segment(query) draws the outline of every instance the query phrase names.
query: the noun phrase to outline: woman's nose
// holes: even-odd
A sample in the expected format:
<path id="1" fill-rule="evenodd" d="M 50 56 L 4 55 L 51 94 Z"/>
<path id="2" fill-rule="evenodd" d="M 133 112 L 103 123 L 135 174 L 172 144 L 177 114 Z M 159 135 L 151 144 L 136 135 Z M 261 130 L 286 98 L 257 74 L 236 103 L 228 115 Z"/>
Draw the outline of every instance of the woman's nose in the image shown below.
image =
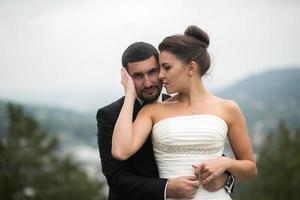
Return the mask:
<path id="1" fill-rule="evenodd" d="M 160 80 L 164 79 L 165 75 L 164 77 L 163 70 L 160 70 L 159 75 L 159 79 L 162 79 Z"/>

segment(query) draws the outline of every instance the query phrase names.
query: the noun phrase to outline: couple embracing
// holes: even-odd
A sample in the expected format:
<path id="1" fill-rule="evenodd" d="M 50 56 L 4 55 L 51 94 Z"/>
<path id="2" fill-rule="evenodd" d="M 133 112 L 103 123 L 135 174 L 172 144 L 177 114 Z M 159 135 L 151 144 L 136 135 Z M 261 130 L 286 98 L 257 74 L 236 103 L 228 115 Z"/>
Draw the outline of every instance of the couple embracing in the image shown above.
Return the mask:
<path id="1" fill-rule="evenodd" d="M 246 121 L 239 107 L 235 102 L 215 96 L 205 89 L 202 79 L 210 67 L 210 57 L 207 51 L 209 44 L 209 37 L 205 32 L 196 26 L 189 26 L 182 35 L 173 35 L 165 38 L 159 45 L 160 54 L 152 45 L 142 42 L 133 43 L 124 52 L 122 58 L 121 81 L 124 88 L 125 94 L 122 98 L 98 110 L 97 114 L 98 128 L 98 141 L 103 173 L 107 180 L 109 187 L 109 200 L 126 199 L 199 199 L 224 200 L 231 199 L 229 195 L 232 191 L 234 177 L 238 179 L 247 179 L 256 176 L 256 165 L 251 144 L 248 136 Z M 227 136 L 236 159 L 222 156 L 225 142 Z M 168 94 L 176 94 L 171 96 L 161 93 L 163 85 Z"/>

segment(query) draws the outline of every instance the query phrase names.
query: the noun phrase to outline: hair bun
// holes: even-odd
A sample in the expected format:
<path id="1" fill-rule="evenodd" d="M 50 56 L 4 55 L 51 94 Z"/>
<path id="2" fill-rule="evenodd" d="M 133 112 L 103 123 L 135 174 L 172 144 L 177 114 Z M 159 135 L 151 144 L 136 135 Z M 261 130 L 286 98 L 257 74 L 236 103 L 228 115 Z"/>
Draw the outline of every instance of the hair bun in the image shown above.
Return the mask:
<path id="1" fill-rule="evenodd" d="M 207 33 L 196 26 L 195 25 L 191 25 L 187 27 L 184 33 L 184 35 L 193 37 L 199 40 L 203 43 L 205 48 L 207 48 L 209 45 L 209 37 Z"/>

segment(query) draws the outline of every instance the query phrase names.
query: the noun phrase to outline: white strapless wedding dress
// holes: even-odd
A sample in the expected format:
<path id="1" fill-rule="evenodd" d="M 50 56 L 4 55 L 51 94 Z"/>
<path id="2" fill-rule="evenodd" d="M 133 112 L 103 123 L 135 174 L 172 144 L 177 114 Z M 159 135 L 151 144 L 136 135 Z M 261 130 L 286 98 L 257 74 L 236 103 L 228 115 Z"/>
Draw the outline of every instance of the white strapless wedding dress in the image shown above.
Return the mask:
<path id="1" fill-rule="evenodd" d="M 199 163 L 211 159 L 221 157 L 223 152 L 225 142 L 227 137 L 228 127 L 225 121 L 218 116 L 202 114 L 203 115 L 193 115 L 170 117 L 157 122 L 153 127 L 152 134 L 152 140 L 155 158 L 157 162 L 160 178 L 174 178 L 179 176 L 194 175 L 192 164 Z M 231 199 L 228 193 L 223 188 L 215 192 L 209 192 L 200 186 L 194 198 L 197 200 L 229 200 Z"/>

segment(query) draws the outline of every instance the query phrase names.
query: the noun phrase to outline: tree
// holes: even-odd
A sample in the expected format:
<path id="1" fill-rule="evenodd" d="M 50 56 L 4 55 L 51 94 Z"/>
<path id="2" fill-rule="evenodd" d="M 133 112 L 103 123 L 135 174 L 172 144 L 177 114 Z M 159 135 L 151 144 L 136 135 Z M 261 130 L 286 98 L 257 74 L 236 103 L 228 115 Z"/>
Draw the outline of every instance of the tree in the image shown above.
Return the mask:
<path id="1" fill-rule="evenodd" d="M 299 199 L 299 191 L 298 191 L 300 180 L 300 129 L 293 133 L 287 128 L 284 122 L 279 122 L 278 131 L 270 132 L 259 154 L 257 162 L 258 171 L 258 175 L 256 179 L 243 185 L 237 195 L 237 199 L 245 199 L 268 200 L 287 200 L 285 199 L 294 200 Z"/>
<path id="2" fill-rule="evenodd" d="M 8 122 L 7 133 L 0 138 L 0 199 L 11 200 L 37 200 L 41 199 L 50 200 L 61 200 L 70 199 L 74 200 L 91 199 L 105 199 L 102 192 L 103 184 L 96 180 L 89 178 L 85 172 L 69 157 L 65 157 L 60 155 L 58 139 L 46 133 L 32 117 L 25 114 L 20 106 L 8 104 L 7 108 Z"/>

